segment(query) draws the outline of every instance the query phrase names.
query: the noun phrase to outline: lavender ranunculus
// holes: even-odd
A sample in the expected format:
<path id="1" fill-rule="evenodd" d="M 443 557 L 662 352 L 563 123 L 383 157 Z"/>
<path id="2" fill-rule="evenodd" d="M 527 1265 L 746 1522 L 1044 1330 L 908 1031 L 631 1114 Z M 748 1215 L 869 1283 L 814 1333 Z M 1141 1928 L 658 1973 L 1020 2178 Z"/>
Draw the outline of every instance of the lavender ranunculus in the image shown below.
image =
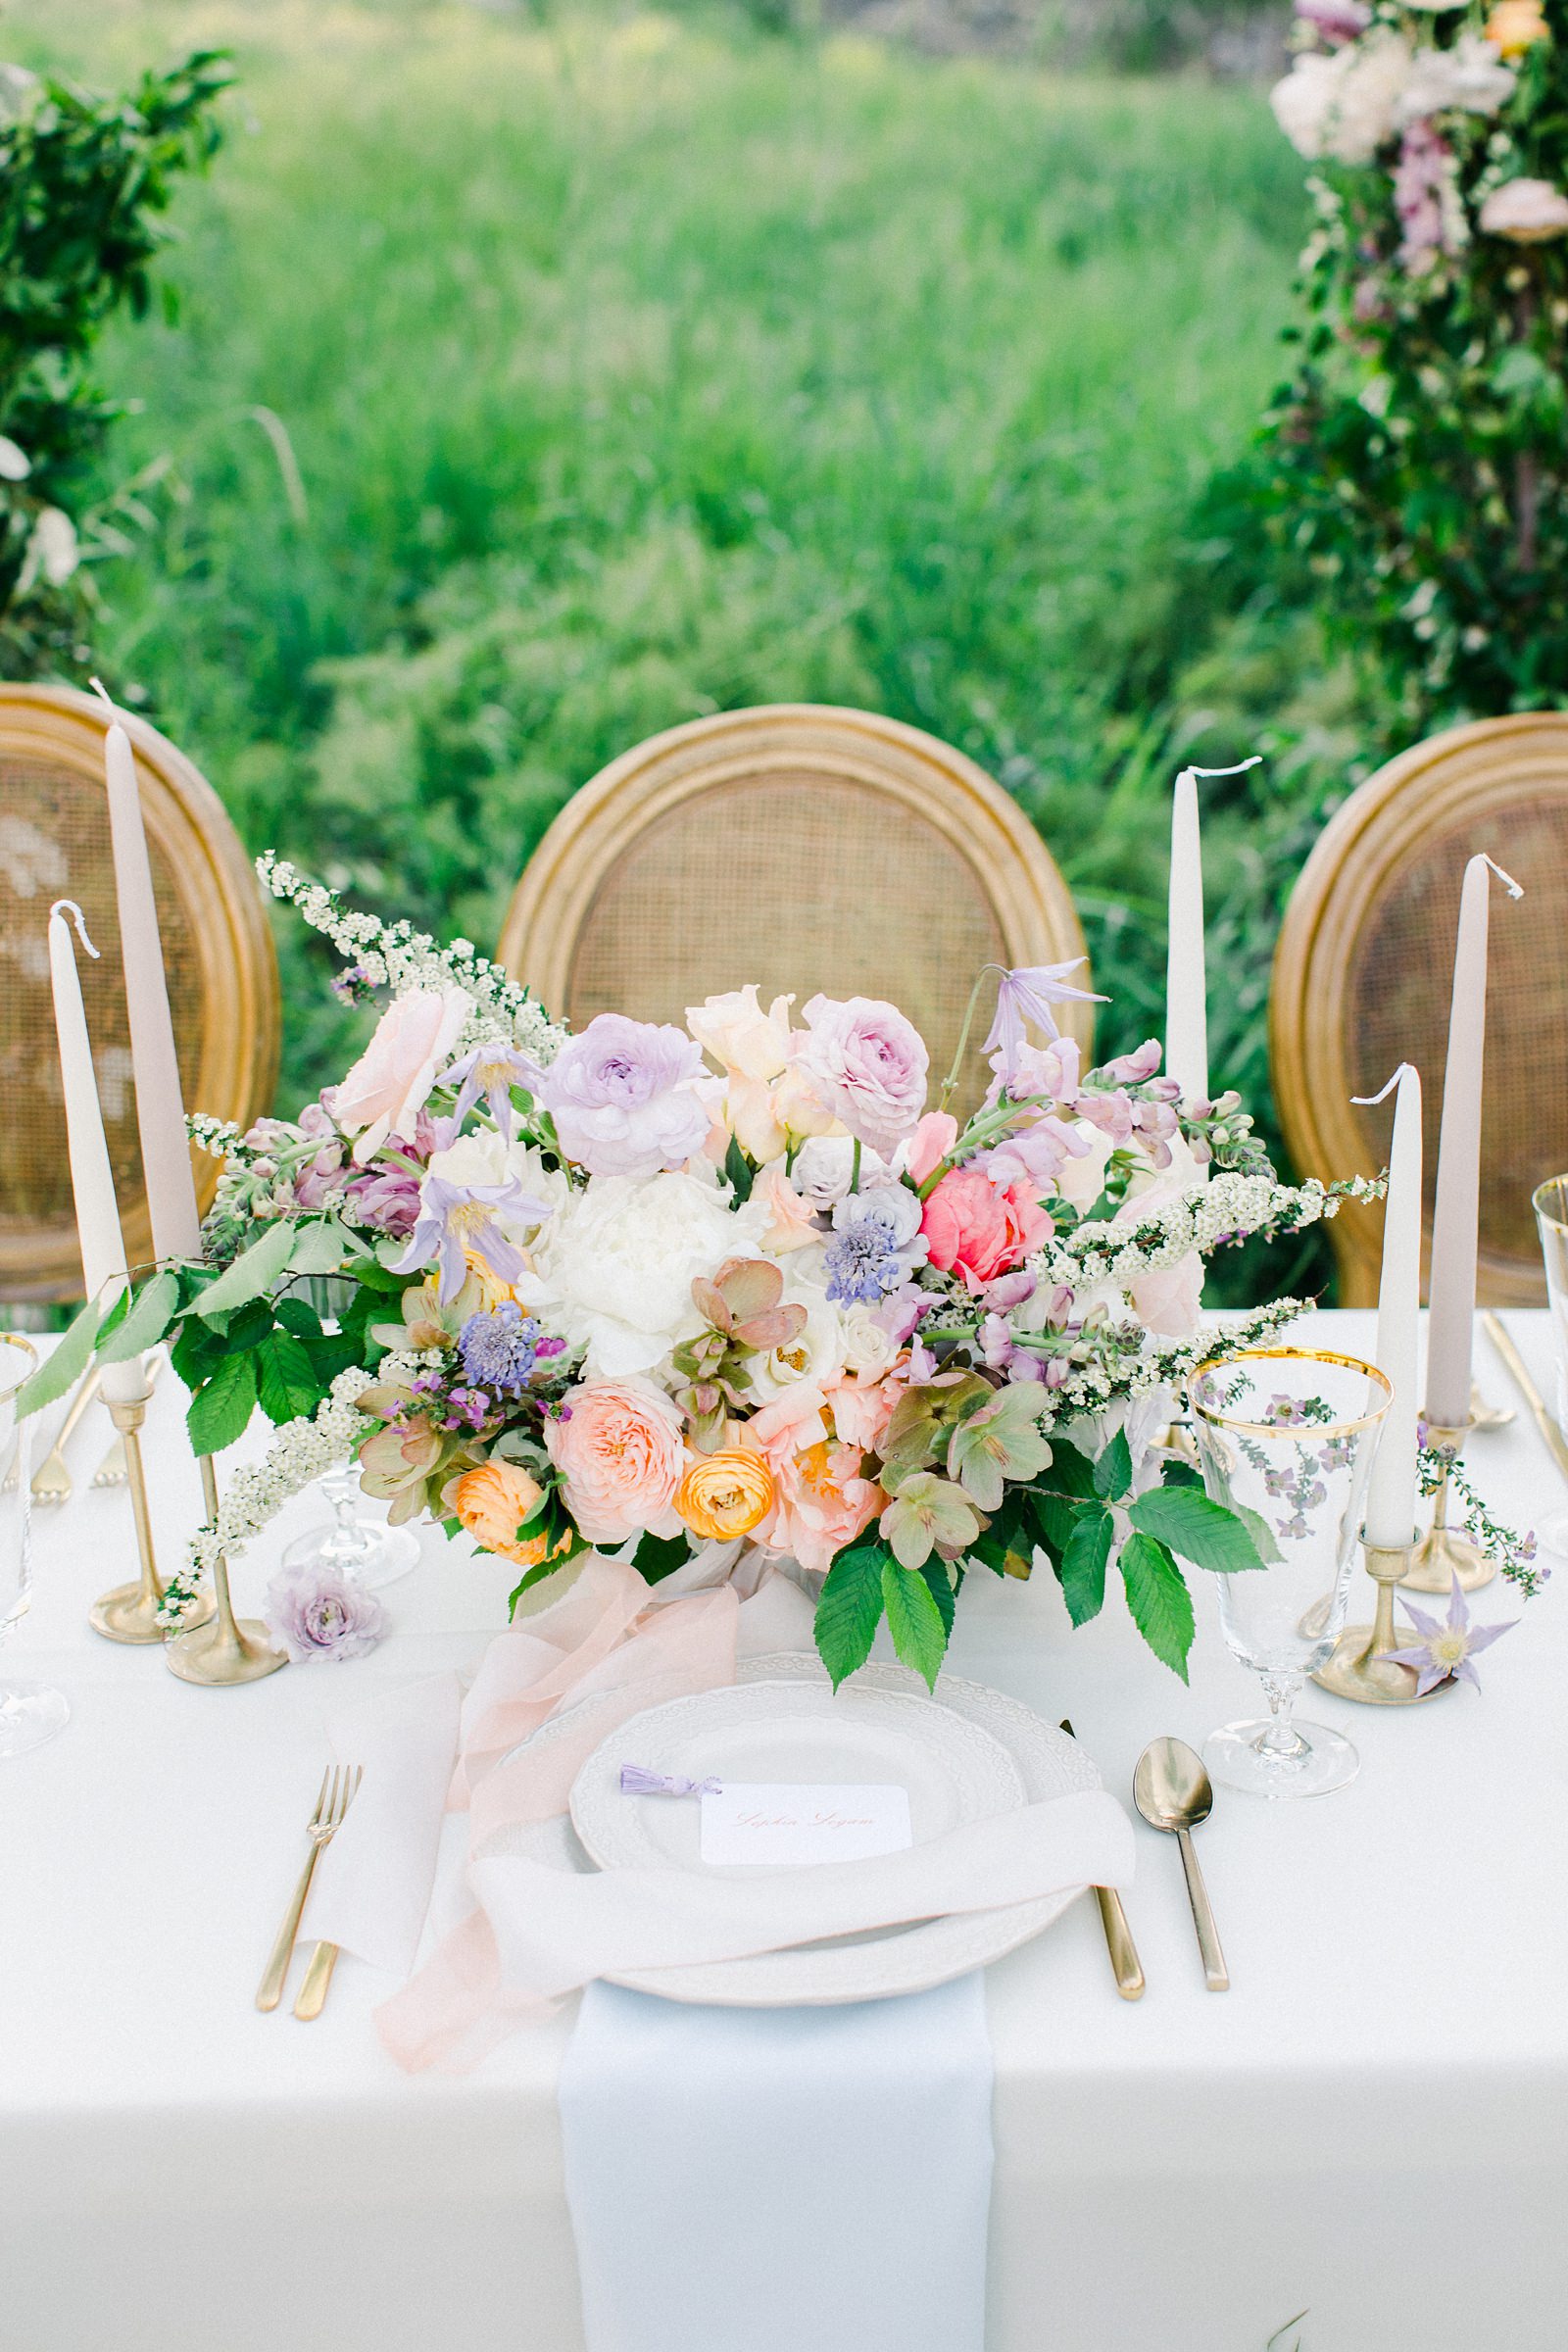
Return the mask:
<path id="1" fill-rule="evenodd" d="M 295 1664 L 320 1660 L 343 1662 L 366 1655 L 380 1640 L 386 1623 L 379 1597 L 327 1562 L 284 1571 L 268 1585 L 267 1623 Z"/>
<path id="2" fill-rule="evenodd" d="M 920 1229 L 922 1212 L 918 1195 L 903 1183 L 883 1184 L 840 1200 L 833 1210 L 833 1238 L 826 1244 L 827 1298 L 843 1306 L 875 1302 L 897 1290 L 928 1257 L 928 1245 Z"/>
<path id="3" fill-rule="evenodd" d="M 916 1126 L 925 1103 L 928 1062 L 927 1048 L 910 1022 L 890 1003 L 857 997 L 842 1002 L 818 994 L 805 1006 L 806 1033 L 796 1041 L 795 1067 L 819 1102 L 860 1142 L 887 1155 Z"/>
<path id="4" fill-rule="evenodd" d="M 680 1168 L 701 1150 L 710 1127 L 710 1113 L 694 1085 L 705 1077 L 701 1047 L 674 1025 L 636 1022 L 622 1015 L 600 1014 L 565 1047 L 542 1077 L 535 1099 L 551 1112 L 564 1154 L 595 1175 L 639 1179 Z"/>

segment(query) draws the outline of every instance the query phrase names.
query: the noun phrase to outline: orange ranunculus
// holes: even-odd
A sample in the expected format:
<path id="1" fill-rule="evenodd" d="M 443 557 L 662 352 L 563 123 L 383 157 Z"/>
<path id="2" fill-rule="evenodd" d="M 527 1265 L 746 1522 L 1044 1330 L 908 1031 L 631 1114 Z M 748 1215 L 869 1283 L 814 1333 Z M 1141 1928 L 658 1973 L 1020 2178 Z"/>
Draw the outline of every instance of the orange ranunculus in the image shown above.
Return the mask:
<path id="1" fill-rule="evenodd" d="M 532 1569 L 545 1558 L 548 1540 L 544 1534 L 519 1541 L 518 1527 L 538 1503 L 542 1491 L 537 1481 L 517 1464 L 494 1458 L 457 1478 L 445 1497 L 464 1526 L 481 1548 Z"/>
<path id="2" fill-rule="evenodd" d="M 759 1527 L 773 1509 L 776 1498 L 774 1479 L 761 1453 L 739 1446 L 725 1448 L 695 1459 L 682 1477 L 675 1495 L 675 1509 L 688 1528 L 702 1540 L 728 1541 L 743 1537 Z"/>
<path id="3" fill-rule="evenodd" d="M 1522 55 L 1537 42 L 1551 39 L 1550 31 L 1539 0 L 1496 0 L 1485 24 L 1484 37 L 1497 48 L 1504 60 L 1512 60 Z"/>

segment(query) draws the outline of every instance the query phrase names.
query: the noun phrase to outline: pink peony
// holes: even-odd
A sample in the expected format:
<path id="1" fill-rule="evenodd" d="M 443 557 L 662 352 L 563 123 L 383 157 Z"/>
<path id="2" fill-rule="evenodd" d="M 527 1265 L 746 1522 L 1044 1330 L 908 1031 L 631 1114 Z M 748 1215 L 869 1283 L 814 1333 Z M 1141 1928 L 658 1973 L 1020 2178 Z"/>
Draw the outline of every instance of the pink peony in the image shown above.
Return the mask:
<path id="1" fill-rule="evenodd" d="M 861 1448 L 827 1437 L 823 1407 L 828 1400 L 821 1390 L 803 1382 L 752 1418 L 748 1434 L 760 1445 L 773 1475 L 778 1499 L 772 1517 L 758 1530 L 758 1538 L 813 1572 L 826 1572 L 837 1552 L 860 1533 L 882 1507 L 886 1498 L 880 1485 L 864 1476 Z"/>
<path id="2" fill-rule="evenodd" d="M 546 1423 L 546 1447 L 563 1477 L 566 1504 L 582 1535 L 593 1544 L 614 1546 L 646 1531 L 663 1537 L 679 1535 L 682 1524 L 672 1505 L 684 1465 L 681 1414 L 668 1396 L 646 1379 L 636 1376 L 584 1384 L 568 1393 L 563 1416 Z"/>
<path id="3" fill-rule="evenodd" d="M 332 1110 L 340 1129 L 358 1137 L 353 1156 L 362 1165 L 391 1137 L 413 1141 L 418 1112 L 426 1102 L 437 1073 L 449 1062 L 458 1040 L 473 1010 L 473 1000 L 462 989 L 451 987 L 438 991 L 415 991 L 394 1000 L 383 1014 L 365 1052 L 336 1090 Z"/>
<path id="4" fill-rule="evenodd" d="M 709 1089 L 699 1045 L 672 1024 L 640 1023 L 618 1014 L 600 1014 L 564 1049 L 545 1074 L 536 1098 L 551 1113 L 564 1155 L 596 1176 L 645 1177 L 679 1168 L 702 1150 L 710 1132 L 710 1116 L 703 1096 Z"/>
<path id="5" fill-rule="evenodd" d="M 907 1019 L 891 1004 L 858 997 L 842 1002 L 818 995 L 804 1007 L 808 1033 L 795 1041 L 795 1068 L 824 1107 L 832 1111 L 854 1137 L 885 1154 L 913 1131 L 924 1106 L 928 1061 L 926 1046 Z"/>
<path id="6" fill-rule="evenodd" d="M 1017 1184 L 999 1185 L 980 1169 L 969 1167 L 950 1171 L 925 1201 L 922 1222 L 931 1263 L 944 1271 L 958 1271 L 971 1295 L 1016 1265 L 1054 1233 L 1053 1221 L 1027 1191 Z"/>

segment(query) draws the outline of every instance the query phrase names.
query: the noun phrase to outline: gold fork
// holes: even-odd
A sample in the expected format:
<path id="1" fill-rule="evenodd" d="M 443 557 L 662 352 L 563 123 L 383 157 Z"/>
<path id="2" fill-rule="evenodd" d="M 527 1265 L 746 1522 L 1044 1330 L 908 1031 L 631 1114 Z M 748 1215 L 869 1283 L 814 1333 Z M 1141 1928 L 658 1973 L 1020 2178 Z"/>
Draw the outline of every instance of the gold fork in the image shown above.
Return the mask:
<path id="1" fill-rule="evenodd" d="M 336 1833 L 361 1779 L 361 1769 L 334 1765 L 324 1772 L 317 1804 L 306 1830 L 311 1848 L 294 1895 L 277 1936 L 256 1996 L 256 2006 L 265 2012 L 275 2009 L 281 1998 L 300 1923 L 318 1855 Z"/>
<path id="2" fill-rule="evenodd" d="M 123 1436 L 117 1435 L 95 1471 L 90 1482 L 94 1489 L 119 1487 L 127 1484 L 128 1472 Z M 143 1367 L 150 1396 L 168 1359 L 162 1349 L 156 1349 L 143 1358 Z"/>
<path id="3" fill-rule="evenodd" d="M 52 1449 L 34 1473 L 30 1483 L 31 1497 L 35 1503 L 48 1506 L 63 1504 L 70 1499 L 73 1490 L 73 1479 L 65 1458 L 64 1450 L 88 1408 L 98 1396 L 100 1387 L 100 1372 L 95 1367 L 81 1382 L 56 1437 Z"/>

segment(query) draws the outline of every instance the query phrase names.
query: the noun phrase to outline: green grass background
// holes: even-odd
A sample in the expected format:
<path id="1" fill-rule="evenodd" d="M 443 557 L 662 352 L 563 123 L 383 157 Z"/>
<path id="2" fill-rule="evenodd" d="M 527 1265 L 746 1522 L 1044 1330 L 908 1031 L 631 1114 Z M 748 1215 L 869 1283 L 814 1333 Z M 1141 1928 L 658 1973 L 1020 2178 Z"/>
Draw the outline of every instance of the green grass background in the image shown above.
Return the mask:
<path id="1" fill-rule="evenodd" d="M 997 774 L 1038 823 L 1084 909 L 1111 1046 L 1158 1028 L 1164 950 L 1165 802 L 1174 765 L 1268 752 L 1267 769 L 1208 791 L 1215 1072 L 1262 1098 L 1267 962 L 1279 904 L 1326 802 L 1364 769 L 1362 713 L 1266 553 L 1245 495 L 1249 446 L 1274 379 L 1304 210 L 1300 170 L 1256 90 L 1198 80 L 1071 79 L 1012 59 L 929 59 L 849 35 L 781 40 L 724 14 L 523 14 L 361 0 L 22 0 L 0 12 L 0 50 L 104 88 L 196 41 L 232 47 L 242 75 L 213 176 L 181 192 L 167 276 L 179 316 L 113 330 L 100 372 L 136 411 L 117 429 L 104 486 L 135 476 L 145 528 L 102 573 L 101 660 L 214 779 L 252 849 L 273 844 L 363 899 L 489 944 L 525 857 L 562 802 L 607 759 L 649 731 L 711 709 L 792 697 L 870 705 L 948 737 Z M 347 1020 L 286 917 L 287 1100 L 334 1075 Z"/>

